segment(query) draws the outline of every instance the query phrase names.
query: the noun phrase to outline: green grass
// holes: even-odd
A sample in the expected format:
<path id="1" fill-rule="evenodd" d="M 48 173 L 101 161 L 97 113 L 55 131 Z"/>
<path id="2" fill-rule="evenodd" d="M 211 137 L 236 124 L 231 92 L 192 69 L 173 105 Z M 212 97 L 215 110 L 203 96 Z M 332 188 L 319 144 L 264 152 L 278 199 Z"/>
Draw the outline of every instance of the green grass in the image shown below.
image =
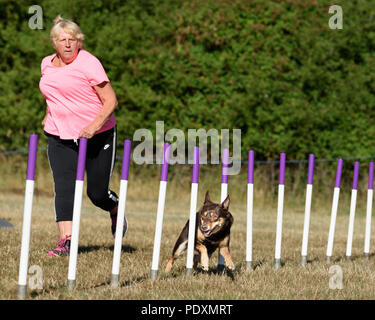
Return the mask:
<path id="1" fill-rule="evenodd" d="M 154 166 L 155 170 L 146 180 L 135 168 L 129 178 L 127 213 L 129 229 L 123 242 L 120 273 L 120 288 L 112 289 L 109 283 L 112 265 L 114 241 L 110 231 L 110 220 L 107 213 L 95 208 L 85 195 L 83 199 L 77 269 L 77 288 L 71 292 L 66 290 L 68 267 L 68 258 L 49 257 L 46 252 L 56 245 L 57 229 L 54 217 L 52 183 L 48 170 L 39 169 L 33 206 L 32 224 L 29 265 L 39 265 L 43 272 L 43 290 L 28 291 L 28 299 L 195 299 L 213 300 L 222 299 L 372 299 L 375 295 L 375 261 L 372 255 L 369 261 L 363 258 L 365 219 L 365 194 L 360 195 L 355 223 L 352 260 L 347 262 L 345 258 L 350 193 L 344 190 L 341 195 L 337 219 L 332 264 L 326 264 L 325 257 L 331 208 L 332 190 L 323 195 L 314 189 L 309 239 L 308 258 L 309 262 L 305 268 L 299 266 L 304 214 L 304 187 L 301 192 L 302 198 L 297 200 L 287 184 L 285 188 L 285 198 L 282 243 L 282 268 L 276 271 L 273 267 L 275 240 L 277 196 L 266 193 L 267 179 L 258 173 L 256 182 L 264 179 L 255 190 L 254 211 L 253 256 L 255 271 L 246 273 L 246 181 L 242 181 L 244 175 L 230 178 L 229 193 L 232 198 L 230 210 L 234 217 L 231 239 L 231 254 L 237 270 L 232 273 L 216 274 L 217 253 L 210 259 L 210 272 L 204 273 L 200 268 L 190 277 L 185 276 L 186 253 L 175 264 L 170 274 L 164 274 L 164 268 L 176 240 L 189 215 L 191 174 L 188 168 L 171 170 L 167 191 L 158 279 L 153 283 L 149 278 L 151 266 L 159 184 L 159 167 Z M 14 229 L 0 229 L 0 300 L 16 299 L 24 199 L 24 174 L 4 175 L 0 191 L 0 217 L 12 223 Z M 206 172 L 203 168 L 198 200 L 200 207 L 206 189 L 210 189 L 212 201 L 218 201 L 220 194 L 220 180 L 216 172 Z M 333 290 L 329 288 L 329 268 L 333 265 L 339 265 L 343 271 L 343 290 Z M 118 191 L 119 176 L 117 171 L 112 178 L 114 190 Z M 325 202 L 313 200 L 326 198 Z"/>

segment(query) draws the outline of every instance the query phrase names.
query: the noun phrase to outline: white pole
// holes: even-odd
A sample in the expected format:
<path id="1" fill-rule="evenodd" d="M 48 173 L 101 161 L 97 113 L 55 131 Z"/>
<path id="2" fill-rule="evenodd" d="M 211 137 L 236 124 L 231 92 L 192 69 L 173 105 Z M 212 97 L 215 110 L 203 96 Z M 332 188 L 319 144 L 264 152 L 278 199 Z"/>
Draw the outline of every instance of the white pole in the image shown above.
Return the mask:
<path id="1" fill-rule="evenodd" d="M 159 195 L 157 213 L 155 230 L 154 243 L 153 253 L 152 264 L 150 275 L 151 280 L 154 281 L 157 279 L 159 261 L 160 253 L 161 242 L 163 222 L 164 209 L 165 203 L 167 183 L 170 146 L 170 144 L 165 142 L 164 147 L 163 160 L 161 172 L 161 179 L 159 189 Z"/>
<path id="2" fill-rule="evenodd" d="M 310 154 L 309 157 L 308 175 L 306 191 L 305 213 L 304 224 L 302 244 L 301 255 L 301 266 L 305 266 L 307 262 L 308 235 L 309 233 L 310 220 L 311 208 L 311 204 L 313 184 L 314 157 L 314 154 Z"/>
<path id="3" fill-rule="evenodd" d="M 247 228 L 246 249 L 246 257 L 247 271 L 251 271 L 252 269 L 253 256 L 252 253 L 252 243 L 253 237 L 252 233 L 253 225 L 253 187 L 254 187 L 252 183 L 248 183 L 247 188 Z"/>
<path id="4" fill-rule="evenodd" d="M 371 226 L 372 207 L 373 197 L 373 190 L 371 189 L 369 189 L 367 195 L 367 201 L 366 220 L 365 239 L 364 249 L 364 253 L 366 257 L 369 257 L 370 250 L 370 246 Z"/>
<path id="5" fill-rule="evenodd" d="M 114 251 L 112 268 L 111 279 L 111 287 L 118 287 L 119 280 L 120 264 L 122 245 L 123 226 L 124 222 L 126 206 L 127 188 L 128 184 L 128 180 L 120 180 L 120 188 L 118 208 L 115 238 Z"/>
<path id="6" fill-rule="evenodd" d="M 192 273 L 194 260 L 194 256 L 196 229 L 196 217 L 197 203 L 198 193 L 199 171 L 199 164 L 200 148 L 195 146 L 194 151 L 194 158 L 192 174 L 191 196 L 190 207 L 189 223 L 188 242 L 187 255 L 186 270 L 186 274 L 189 275 Z"/>
<path id="7" fill-rule="evenodd" d="M 82 201 L 84 182 L 85 165 L 86 161 L 87 142 L 87 138 L 81 138 L 79 144 L 78 158 L 77 165 L 77 173 L 75 185 L 72 228 L 71 243 L 69 259 L 69 263 L 67 283 L 67 289 L 71 290 L 75 289 L 76 285 L 76 269 L 78 249 L 80 222 Z"/>
<path id="8" fill-rule="evenodd" d="M 131 144 L 131 140 L 124 140 L 124 148 L 122 166 L 120 185 L 120 192 L 117 213 L 116 229 L 113 260 L 111 277 L 110 280 L 111 285 L 114 289 L 118 287 L 119 279 L 120 265 L 122 244 L 123 232 L 125 216 L 126 204 L 127 191 L 128 183 L 128 177 L 130 160 Z"/>
<path id="9" fill-rule="evenodd" d="M 352 246 L 354 227 L 354 223 L 356 204 L 357 194 L 357 190 L 352 189 L 350 211 L 350 213 L 348 231 L 347 241 L 346 254 L 347 259 L 350 259 L 352 251 Z"/>
<path id="10" fill-rule="evenodd" d="M 301 264 L 304 265 L 307 263 L 307 255 L 308 241 L 308 237 L 310 221 L 311 203 L 313 186 L 309 184 L 308 184 L 306 188 L 306 194 L 305 211 L 304 226 L 303 235 L 302 246 L 301 255 L 302 259 L 301 260 Z"/>
<path id="11" fill-rule="evenodd" d="M 247 197 L 247 214 L 246 247 L 246 271 L 248 272 L 252 270 L 253 256 L 252 248 L 253 244 L 253 192 L 254 184 L 253 186 L 254 178 L 254 151 L 249 149 L 248 154 L 248 174 Z"/>
<path id="12" fill-rule="evenodd" d="M 20 264 L 19 269 L 18 292 L 18 297 L 23 300 L 26 297 L 27 285 L 28 263 L 29 255 L 30 238 L 31 230 L 32 206 L 33 204 L 34 180 L 27 180 L 26 183 L 25 195 L 24 208 L 24 212 L 22 228 L 22 240 L 21 245 Z"/>
<path id="13" fill-rule="evenodd" d="M 326 258 L 327 262 L 330 262 L 331 256 L 332 258 L 333 247 L 335 228 L 336 219 L 338 206 L 340 192 L 340 188 L 336 187 L 334 189 L 333 201 L 332 203 L 331 216 L 329 232 L 327 248 L 326 254 Z"/>
<path id="14" fill-rule="evenodd" d="M 350 215 L 348 231 L 347 243 L 346 254 L 347 259 L 350 259 L 352 250 L 352 244 L 354 228 L 354 222 L 356 206 L 357 193 L 358 183 L 359 167 L 359 163 L 357 160 L 354 165 L 353 181 L 352 190 L 351 200 L 350 211 Z"/>
<path id="15" fill-rule="evenodd" d="M 281 152 L 280 157 L 280 166 L 279 175 L 278 198 L 277 217 L 276 234 L 275 255 L 274 268 L 277 269 L 281 267 L 281 255 L 282 233 L 282 228 L 283 212 L 284 194 L 285 172 L 285 168 L 286 154 Z"/>
<path id="16" fill-rule="evenodd" d="M 69 263 L 67 285 L 67 290 L 73 290 L 76 285 L 76 269 L 78 250 L 79 236 L 80 222 L 82 201 L 83 189 L 84 185 L 84 181 L 76 180 L 75 187 L 74 201 L 73 214 L 72 228 L 71 243 L 69 259 Z"/>
<path id="17" fill-rule="evenodd" d="M 277 269 L 281 267 L 281 253 L 282 235 L 282 231 L 283 211 L 284 191 L 284 185 L 279 185 L 278 188 L 278 199 L 277 218 L 276 235 L 275 256 L 275 268 Z"/>
<path id="18" fill-rule="evenodd" d="M 229 153 L 229 149 L 223 149 L 222 171 L 221 195 L 221 203 L 226 199 L 228 192 L 228 173 Z M 219 251 L 218 256 L 218 263 L 217 270 L 221 273 L 224 269 L 224 265 L 225 261 L 223 256 L 222 256 Z"/>
<path id="19" fill-rule="evenodd" d="M 334 237 L 336 220 L 339 198 L 340 191 L 341 175 L 342 171 L 343 161 L 342 159 L 338 159 L 337 165 L 336 176 L 334 192 L 331 213 L 331 218 L 329 231 L 327 248 L 326 253 L 326 262 L 330 262 L 332 256 Z"/>
<path id="20" fill-rule="evenodd" d="M 198 183 L 192 183 L 191 188 L 190 214 L 189 223 L 188 243 L 187 254 L 186 272 L 189 276 L 191 274 L 193 267 L 194 253 L 194 249 L 196 225 L 196 211 L 197 205 L 198 187 Z"/>
<path id="21" fill-rule="evenodd" d="M 155 232 L 153 254 L 151 272 L 151 279 L 156 281 L 158 271 L 160 252 L 161 242 L 163 223 L 164 208 L 165 204 L 166 193 L 167 181 L 160 181 L 159 193 L 157 213 Z"/>
<path id="22" fill-rule="evenodd" d="M 31 134 L 29 138 L 28 160 L 25 191 L 24 210 L 22 229 L 22 235 L 20 257 L 19 273 L 19 277 L 17 289 L 17 294 L 18 298 L 22 299 L 26 299 L 27 288 L 27 284 L 28 264 L 29 256 L 30 238 L 31 230 L 32 210 L 33 202 L 34 184 L 38 138 L 38 134 Z"/>
<path id="23" fill-rule="evenodd" d="M 373 194 L 373 184 L 374 166 L 374 162 L 370 162 L 369 165 L 368 187 L 367 198 L 366 222 L 365 233 L 364 254 L 365 258 L 369 258 L 370 250 L 371 225 L 372 210 Z"/>

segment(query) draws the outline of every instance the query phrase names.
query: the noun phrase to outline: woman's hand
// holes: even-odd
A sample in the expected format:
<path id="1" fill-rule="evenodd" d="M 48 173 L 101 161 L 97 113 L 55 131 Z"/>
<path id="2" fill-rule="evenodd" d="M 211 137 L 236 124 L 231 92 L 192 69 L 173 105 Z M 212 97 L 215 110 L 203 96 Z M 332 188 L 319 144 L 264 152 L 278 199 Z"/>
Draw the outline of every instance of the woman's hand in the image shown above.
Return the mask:
<path id="1" fill-rule="evenodd" d="M 78 139 L 79 138 L 85 138 L 89 139 L 93 137 L 94 135 L 100 128 L 98 129 L 95 125 L 95 123 L 91 123 L 90 125 L 84 128 L 80 131 Z"/>
<path id="2" fill-rule="evenodd" d="M 104 82 L 94 87 L 103 104 L 103 107 L 91 124 L 81 130 L 78 138 L 85 138 L 89 139 L 94 136 L 94 134 L 102 128 L 102 127 L 112 114 L 116 107 L 118 103 L 114 91 L 109 82 Z"/>

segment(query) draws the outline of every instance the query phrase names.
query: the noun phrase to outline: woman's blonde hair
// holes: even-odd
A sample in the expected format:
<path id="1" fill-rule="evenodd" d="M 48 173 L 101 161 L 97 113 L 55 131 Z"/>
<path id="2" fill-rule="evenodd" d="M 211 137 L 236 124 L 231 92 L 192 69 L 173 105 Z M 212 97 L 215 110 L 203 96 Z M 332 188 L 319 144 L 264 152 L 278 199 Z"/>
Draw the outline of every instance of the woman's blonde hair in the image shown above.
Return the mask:
<path id="1" fill-rule="evenodd" d="M 53 44 L 55 44 L 59 36 L 61 30 L 63 30 L 70 34 L 76 39 L 81 42 L 83 41 L 85 37 L 80 28 L 76 23 L 70 20 L 65 19 L 60 15 L 58 15 L 54 20 L 53 22 L 54 24 L 50 32 L 50 39 Z"/>

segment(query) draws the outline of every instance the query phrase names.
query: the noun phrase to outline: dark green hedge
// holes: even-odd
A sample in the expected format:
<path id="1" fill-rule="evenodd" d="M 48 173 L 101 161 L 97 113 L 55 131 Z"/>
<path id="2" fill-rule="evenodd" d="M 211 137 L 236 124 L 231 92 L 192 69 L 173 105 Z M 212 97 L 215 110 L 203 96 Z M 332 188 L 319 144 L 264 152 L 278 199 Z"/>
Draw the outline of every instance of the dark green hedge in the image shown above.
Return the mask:
<path id="1" fill-rule="evenodd" d="M 119 104 L 116 115 L 120 140 L 133 137 L 134 131 L 139 128 L 148 128 L 155 132 L 155 120 L 165 120 L 165 130 L 172 128 L 188 129 L 215 128 L 241 129 L 243 156 L 250 147 L 256 151 L 257 159 L 276 159 L 280 152 L 286 152 L 289 159 L 302 159 L 312 152 L 319 158 L 354 157 L 375 155 L 374 133 L 375 101 L 374 65 L 375 61 L 375 18 L 371 1 L 336 1 L 344 10 L 344 30 L 331 30 L 328 25 L 330 1 L 304 0 L 267 1 L 259 0 L 216 1 L 212 0 L 166 1 L 103 1 L 99 0 L 57 1 L 38 1 L 44 12 L 44 30 L 33 30 L 28 27 L 28 7 L 35 3 L 24 1 L 0 1 L 0 151 L 26 146 L 29 132 L 42 132 L 41 121 L 45 112 L 45 102 L 39 90 L 40 64 L 43 57 L 54 52 L 48 38 L 53 19 L 59 13 L 76 21 L 81 27 L 86 36 L 84 47 L 100 59 L 106 70 L 118 97 Z"/>

